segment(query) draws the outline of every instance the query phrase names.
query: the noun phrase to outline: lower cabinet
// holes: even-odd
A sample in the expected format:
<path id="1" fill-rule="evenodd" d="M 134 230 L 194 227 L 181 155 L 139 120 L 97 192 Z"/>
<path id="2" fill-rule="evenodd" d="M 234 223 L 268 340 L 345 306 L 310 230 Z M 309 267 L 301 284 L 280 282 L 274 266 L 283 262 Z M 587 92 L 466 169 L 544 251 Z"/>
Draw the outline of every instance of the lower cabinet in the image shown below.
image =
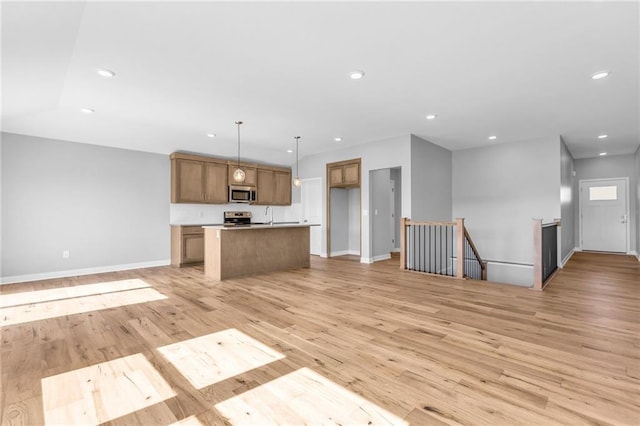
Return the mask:
<path id="1" fill-rule="evenodd" d="M 181 266 L 185 264 L 204 262 L 204 229 L 200 226 L 189 226 L 171 225 L 171 264 L 174 266 Z"/>

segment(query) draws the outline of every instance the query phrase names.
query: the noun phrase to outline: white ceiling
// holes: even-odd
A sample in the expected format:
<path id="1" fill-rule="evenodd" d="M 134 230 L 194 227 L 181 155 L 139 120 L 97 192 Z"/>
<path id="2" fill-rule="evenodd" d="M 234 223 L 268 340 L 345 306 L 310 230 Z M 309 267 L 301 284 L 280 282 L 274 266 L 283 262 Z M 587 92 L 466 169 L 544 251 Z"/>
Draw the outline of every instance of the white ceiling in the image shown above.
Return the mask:
<path id="1" fill-rule="evenodd" d="M 411 133 L 451 150 L 561 135 L 576 158 L 594 157 L 604 150 L 611 155 L 635 152 L 640 142 L 639 72 L 639 2 L 374 2 L 239 2 L 2 2 L 2 131 L 160 153 L 184 150 L 233 157 L 236 151 L 236 119 L 246 122 L 241 128 L 242 158 L 277 163 L 291 163 L 295 156 L 284 151 L 295 147 L 293 136 L 300 135 L 300 156 Z M 108 80 L 95 74 L 99 66 L 116 71 L 116 77 Z M 594 81 L 589 76 L 602 69 L 611 70 L 610 78 Z M 362 80 L 350 80 L 348 71 L 362 69 L 366 74 Z M 81 107 L 95 108 L 95 115 L 81 114 Z M 437 113 L 436 120 L 425 120 L 426 113 Z M 205 136 L 207 131 L 218 134 L 214 140 Z M 610 136 L 604 141 L 596 139 L 603 132 Z M 498 136 L 494 143 L 487 140 L 489 134 Z M 345 138 L 338 144 L 335 135 Z"/>

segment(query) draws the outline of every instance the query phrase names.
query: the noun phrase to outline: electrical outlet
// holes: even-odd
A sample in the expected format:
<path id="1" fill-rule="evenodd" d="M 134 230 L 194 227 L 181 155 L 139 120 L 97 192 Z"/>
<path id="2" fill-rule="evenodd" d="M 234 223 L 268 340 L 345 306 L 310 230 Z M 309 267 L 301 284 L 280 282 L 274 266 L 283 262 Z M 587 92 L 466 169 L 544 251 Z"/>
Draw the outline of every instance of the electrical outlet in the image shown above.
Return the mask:
<path id="1" fill-rule="evenodd" d="M 63 249 L 62 256 L 64 259 L 68 259 L 70 257 L 70 253 L 69 250 L 64 250 Z"/>

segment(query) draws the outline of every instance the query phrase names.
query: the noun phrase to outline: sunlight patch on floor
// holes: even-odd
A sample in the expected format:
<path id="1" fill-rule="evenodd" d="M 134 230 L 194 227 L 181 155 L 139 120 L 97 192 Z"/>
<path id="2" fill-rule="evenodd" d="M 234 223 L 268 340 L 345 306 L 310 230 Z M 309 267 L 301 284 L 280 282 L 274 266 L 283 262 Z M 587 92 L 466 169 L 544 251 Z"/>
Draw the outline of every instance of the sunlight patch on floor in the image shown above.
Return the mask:
<path id="1" fill-rule="evenodd" d="M 135 289 L 147 288 L 151 285 L 140 279 L 128 279 L 126 280 L 114 281 L 83 285 L 63 287 L 6 294 L 0 294 L 0 308 L 20 305 L 40 303 L 50 301 L 86 296 L 102 294 Z"/>
<path id="2" fill-rule="evenodd" d="M 168 426 L 203 426 L 196 416 L 190 416 L 186 418 L 174 423 L 173 423 Z"/>
<path id="3" fill-rule="evenodd" d="M 226 379 L 283 358 L 284 356 L 256 340 L 235 329 L 230 329 L 158 348 L 163 355 L 195 388 L 199 389 L 217 383 Z"/>
<path id="4" fill-rule="evenodd" d="M 49 425 L 69 425 L 73 424 L 96 425 L 117 418 L 163 401 L 176 395 L 169 385 L 141 353 L 125 357 L 41 379 L 43 404 L 45 423 Z"/>
<path id="5" fill-rule="evenodd" d="M 7 307 L 0 310 L 0 326 L 6 326 L 28 322 L 100 310 L 134 304 L 166 299 L 167 297 L 152 288 L 142 288 L 131 290 L 114 292 L 89 296 L 78 297 L 32 304 Z"/>
<path id="6" fill-rule="evenodd" d="M 397 425 L 408 426 L 407 422 L 382 408 L 370 402 L 307 368 L 302 368 L 244 393 L 215 405 L 216 409 L 234 425 L 265 425 L 300 424 L 385 425 Z"/>

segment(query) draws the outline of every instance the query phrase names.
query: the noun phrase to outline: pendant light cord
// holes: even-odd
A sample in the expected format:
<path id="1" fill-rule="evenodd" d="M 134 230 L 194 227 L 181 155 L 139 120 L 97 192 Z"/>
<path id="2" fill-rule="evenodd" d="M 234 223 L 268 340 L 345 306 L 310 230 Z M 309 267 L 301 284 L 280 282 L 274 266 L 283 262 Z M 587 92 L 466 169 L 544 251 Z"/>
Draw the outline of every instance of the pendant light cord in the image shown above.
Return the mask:
<path id="1" fill-rule="evenodd" d="M 242 123 L 242 121 L 236 121 L 237 126 L 238 142 L 238 146 L 237 165 L 238 170 L 240 167 L 240 126 Z"/>
<path id="2" fill-rule="evenodd" d="M 296 177 L 299 177 L 299 140 L 300 136 L 297 136 L 295 137 L 296 141 Z"/>

